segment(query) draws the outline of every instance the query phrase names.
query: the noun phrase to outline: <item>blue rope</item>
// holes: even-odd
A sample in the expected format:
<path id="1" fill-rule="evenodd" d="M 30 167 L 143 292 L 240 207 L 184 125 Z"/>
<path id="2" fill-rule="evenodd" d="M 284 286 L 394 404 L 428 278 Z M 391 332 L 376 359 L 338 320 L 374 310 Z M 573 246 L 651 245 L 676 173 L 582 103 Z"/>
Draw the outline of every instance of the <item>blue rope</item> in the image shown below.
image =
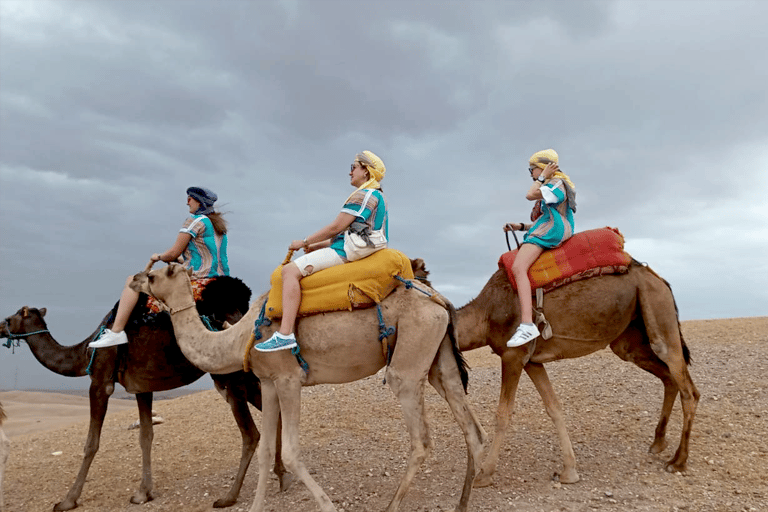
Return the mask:
<path id="1" fill-rule="evenodd" d="M 85 371 L 88 376 L 92 375 L 92 366 L 94 362 L 97 349 L 94 348 L 92 351 L 90 360 L 88 365 Z M 98 339 L 106 328 L 104 323 L 100 327 L 98 333 L 91 339 L 94 341 Z"/>
<path id="2" fill-rule="evenodd" d="M 205 315 L 200 315 L 200 318 L 208 330 L 214 332 L 218 332 L 218 329 L 215 329 L 211 323 L 210 319 L 211 318 Z"/>
<path id="3" fill-rule="evenodd" d="M 404 283 L 407 289 L 415 288 L 417 290 L 430 297 L 432 297 L 432 294 L 427 291 L 420 289 L 422 288 L 415 287 L 412 281 L 408 280 L 405 279 L 398 275 L 393 276 L 398 280 Z"/>
<path id="4" fill-rule="evenodd" d="M 387 327 L 384 321 L 383 316 L 380 305 L 377 303 L 376 307 L 379 321 L 379 326 L 380 334 L 378 338 L 380 342 L 386 339 L 390 336 L 395 334 L 396 330 L 394 326 Z M 387 367 L 391 364 L 392 352 L 391 347 L 387 339 L 387 345 L 386 343 L 387 350 L 386 365 Z M 386 375 L 383 380 L 383 384 L 386 384 Z"/>
<path id="5" fill-rule="evenodd" d="M 27 341 L 27 337 L 32 335 L 44 333 L 49 333 L 49 330 L 46 329 L 28 333 L 17 334 L 11 333 L 6 325 L 6 333 L 0 334 L 0 338 L 7 338 L 6 342 L 2 344 L 5 348 L 14 349 L 20 346 L 20 341 Z M 15 350 L 11 351 L 15 354 Z"/>
<path id="6" fill-rule="evenodd" d="M 298 362 L 304 371 L 307 375 L 309 371 L 309 366 L 300 354 L 300 347 L 297 342 L 297 345 L 291 349 L 291 353 L 295 356 Z"/>
<path id="7" fill-rule="evenodd" d="M 253 329 L 254 340 L 259 340 L 263 337 L 260 331 L 260 328 L 262 325 L 267 326 L 271 325 L 271 320 L 265 316 L 266 300 L 262 306 L 260 313 L 254 324 L 254 331 Z"/>
<path id="8" fill-rule="evenodd" d="M 391 335 L 395 334 L 396 330 L 394 326 L 387 327 L 384 321 L 380 305 L 378 304 L 376 305 L 378 317 L 380 334 L 378 338 L 380 342 L 387 338 Z"/>

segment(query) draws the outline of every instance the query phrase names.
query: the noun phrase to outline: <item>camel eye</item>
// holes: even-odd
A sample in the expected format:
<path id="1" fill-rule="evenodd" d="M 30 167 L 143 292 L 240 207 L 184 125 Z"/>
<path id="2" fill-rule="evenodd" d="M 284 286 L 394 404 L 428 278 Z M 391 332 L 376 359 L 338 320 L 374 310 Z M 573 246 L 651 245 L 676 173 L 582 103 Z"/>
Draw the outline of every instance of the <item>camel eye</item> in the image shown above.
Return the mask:
<path id="1" fill-rule="evenodd" d="M 154 276 L 152 275 L 148 275 L 148 280 L 150 283 L 154 281 Z"/>

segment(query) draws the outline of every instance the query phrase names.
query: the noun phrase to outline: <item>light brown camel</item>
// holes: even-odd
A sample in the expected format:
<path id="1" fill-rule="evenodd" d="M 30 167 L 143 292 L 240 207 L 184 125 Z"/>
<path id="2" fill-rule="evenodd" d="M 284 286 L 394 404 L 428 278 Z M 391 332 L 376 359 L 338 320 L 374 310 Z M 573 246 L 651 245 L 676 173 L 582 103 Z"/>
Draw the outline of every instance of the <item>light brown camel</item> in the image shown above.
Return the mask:
<path id="1" fill-rule="evenodd" d="M 302 318 L 298 324 L 297 337 L 300 341 L 301 355 L 310 367 L 306 375 L 289 350 L 265 353 L 250 350 L 248 357 L 252 371 L 262 380 L 263 428 L 264 440 L 259 448 L 259 480 L 251 512 L 263 512 L 268 482 L 268 464 L 275 450 L 275 437 L 279 411 L 283 421 L 283 460 L 287 468 L 308 487 L 323 512 L 336 511 L 330 499 L 310 475 L 299 457 L 299 421 L 301 386 L 351 382 L 374 374 L 386 365 L 386 358 L 379 340 L 379 324 L 376 308 L 327 313 Z M 453 338 L 448 308 L 438 304 L 416 289 L 401 286 L 379 304 L 386 324 L 394 324 L 396 331 L 389 339 L 394 351 L 386 371 L 386 380 L 400 401 L 411 442 L 411 452 L 405 473 L 387 509 L 391 512 L 397 510 L 413 478 L 432 448 L 424 408 L 424 384 L 427 379 L 447 401 L 464 434 L 468 452 L 468 464 L 461 498 L 457 510 L 466 510 L 475 474 L 475 464 L 479 463 L 486 435 L 465 398 L 466 368 Z M 242 320 L 223 332 L 209 332 L 203 326 L 195 310 L 188 274 L 176 263 L 165 268 L 137 274 L 132 284 L 133 289 L 153 295 L 169 307 L 176 337 L 185 356 L 203 370 L 213 373 L 234 371 L 242 366 L 254 325 L 267 298 L 267 293 L 257 299 Z M 261 333 L 267 338 L 277 326 L 269 326 Z"/>
<path id="2" fill-rule="evenodd" d="M 109 326 L 109 313 L 95 331 L 78 345 L 62 346 L 52 337 L 44 320 L 46 309 L 24 307 L 0 323 L 0 337 L 9 338 L 8 347 L 14 340 L 25 339 L 36 359 L 45 367 L 58 374 L 71 377 L 85 376 L 87 368 L 91 369 L 89 394 L 90 402 L 90 423 L 81 466 L 75 481 L 64 500 L 54 506 L 55 511 L 76 509 L 92 462 L 98 450 L 101 432 L 109 400 L 117 380 L 130 393 L 135 393 L 140 417 L 139 441 L 142 453 L 142 477 L 140 485 L 131 498 L 131 503 L 145 503 L 153 498 L 152 490 L 151 453 L 153 430 L 151 413 L 153 393 L 173 389 L 192 383 L 205 374 L 186 359 L 177 346 L 168 314 L 159 315 L 152 323 L 136 321 L 145 311 L 135 310 L 126 330 L 130 342 L 123 346 L 98 349 L 92 359 L 93 350 L 87 347 L 103 326 Z M 252 373 L 239 370 L 227 375 L 212 375 L 215 386 L 229 404 L 242 435 L 242 447 L 239 468 L 228 494 L 214 503 L 214 507 L 226 507 L 236 503 L 247 469 L 261 437 L 251 415 L 248 404 L 261 408 L 260 382 Z M 200 308 L 215 321 L 236 321 L 248 307 L 251 291 L 235 277 L 211 282 L 204 292 Z M 283 489 L 290 481 L 278 457 L 274 466 Z M 138 303 L 146 304 L 146 295 Z"/>
<path id="3" fill-rule="evenodd" d="M 0 405 L 0 512 L 5 511 L 4 500 L 4 495 L 3 486 L 5 469 L 10 451 L 10 442 L 2 428 L 2 423 L 7 418 L 1 402 Z"/>
<path id="4" fill-rule="evenodd" d="M 543 364 L 562 359 L 585 356 L 609 346 L 615 354 L 658 377 L 665 387 L 661 414 L 649 452 L 659 454 L 666 448 L 666 429 L 676 397 L 680 393 L 683 416 L 683 424 L 680 443 L 675 454 L 666 464 L 667 471 L 682 471 L 686 469 L 690 435 L 699 395 L 687 369 L 690 359 L 689 351 L 682 337 L 676 304 L 669 284 L 646 266 L 633 260 L 628 273 L 595 277 L 566 285 L 545 294 L 543 311 L 552 328 L 553 337 L 548 340 L 538 339 L 533 343 L 515 348 L 507 348 L 506 343 L 520 322 L 519 300 L 504 271 L 500 269 L 495 272 L 477 297 L 458 310 L 458 337 L 462 352 L 489 345 L 501 359 L 502 379 L 495 434 L 475 483 L 476 487 L 491 485 L 501 447 L 511 418 L 517 386 L 523 369 L 529 375 L 542 398 L 548 414 L 556 427 L 564 460 L 564 468 L 559 478 L 564 484 L 579 481 L 574 454 L 560 405 Z M 415 275 L 425 280 L 428 274 L 422 260 L 411 260 Z"/>

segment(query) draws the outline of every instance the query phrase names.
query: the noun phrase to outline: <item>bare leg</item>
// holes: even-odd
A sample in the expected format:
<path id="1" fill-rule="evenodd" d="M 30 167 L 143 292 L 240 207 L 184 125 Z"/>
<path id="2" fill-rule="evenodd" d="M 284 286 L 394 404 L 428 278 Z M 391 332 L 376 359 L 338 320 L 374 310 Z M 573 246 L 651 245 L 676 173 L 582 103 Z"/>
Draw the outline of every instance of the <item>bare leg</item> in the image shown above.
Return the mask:
<path id="1" fill-rule="evenodd" d="M 131 313 L 138 302 L 139 293 L 133 290 L 128 286 L 133 279 L 133 275 L 126 280 L 126 281 L 119 303 L 114 322 L 111 328 L 112 332 L 120 332 L 124 330 Z"/>
<path id="2" fill-rule="evenodd" d="M 530 243 L 523 243 L 520 248 L 513 264 L 512 270 L 517 286 L 518 295 L 521 307 L 521 323 L 532 323 L 532 298 L 531 287 L 528 275 L 528 270 L 533 263 L 543 252 L 542 248 Z"/>
<path id="3" fill-rule="evenodd" d="M 289 335 L 294 332 L 295 322 L 300 304 L 301 300 L 301 291 L 300 280 L 304 277 L 295 263 L 290 263 L 282 268 L 282 302 L 283 314 L 279 331 L 283 335 Z"/>

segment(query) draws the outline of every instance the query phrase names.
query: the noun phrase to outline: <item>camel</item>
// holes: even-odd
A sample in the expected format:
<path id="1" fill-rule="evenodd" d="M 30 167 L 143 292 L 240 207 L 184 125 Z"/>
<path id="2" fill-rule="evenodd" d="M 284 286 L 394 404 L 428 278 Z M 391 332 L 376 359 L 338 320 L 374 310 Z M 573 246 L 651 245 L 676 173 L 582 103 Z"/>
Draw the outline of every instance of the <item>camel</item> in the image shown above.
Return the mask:
<path id="1" fill-rule="evenodd" d="M 397 327 L 388 340 L 392 349 L 390 364 L 379 340 L 380 329 L 377 308 L 325 313 L 300 318 L 297 333 L 301 355 L 308 365 L 308 373 L 304 371 L 290 350 L 264 353 L 250 348 L 251 333 L 269 294 L 260 296 L 241 320 L 223 332 L 210 332 L 204 328 L 195 310 L 188 273 L 176 263 L 150 271 L 151 262 L 145 271 L 135 276 L 131 285 L 134 290 L 150 294 L 170 308 L 172 322 L 179 346 L 186 357 L 200 368 L 211 373 L 229 373 L 241 367 L 245 359 L 262 384 L 262 427 L 264 439 L 259 448 L 259 476 L 256 493 L 250 512 L 264 511 L 268 479 L 268 464 L 274 452 L 278 412 L 282 419 L 283 463 L 311 492 L 322 512 L 337 510 L 328 496 L 310 475 L 299 456 L 299 417 L 302 386 L 350 382 L 370 376 L 386 366 L 386 380 L 399 400 L 410 436 L 411 450 L 406 470 L 386 511 L 393 512 L 397 510 L 420 466 L 432 449 L 424 407 L 424 384 L 427 379 L 448 403 L 464 435 L 467 446 L 467 471 L 457 511 L 465 511 L 470 497 L 476 464 L 480 462 L 486 434 L 466 400 L 466 369 L 453 336 L 449 304 L 439 304 L 426 295 L 430 290 L 416 282 L 413 288 L 399 286 L 379 304 L 384 321 Z M 269 337 L 277 326 L 262 327 L 262 336 Z"/>
<path id="2" fill-rule="evenodd" d="M 93 349 L 88 349 L 88 344 L 108 322 L 111 313 L 106 316 L 98 328 L 81 343 L 71 346 L 60 346 L 49 332 L 44 319 L 47 310 L 24 307 L 0 323 L 0 336 L 11 340 L 25 338 L 36 359 L 48 369 L 61 375 L 73 377 L 85 376 L 87 369 L 91 368 L 90 401 L 90 424 L 80 470 L 65 499 L 54 506 L 55 511 L 76 509 L 90 466 L 99 448 L 99 441 L 109 399 L 113 392 L 115 379 L 129 392 L 135 394 L 139 412 L 140 433 L 139 440 L 142 452 L 142 477 L 140 486 L 130 498 L 131 503 L 140 504 L 154 499 L 151 467 L 151 446 L 153 438 L 152 415 L 153 393 L 177 388 L 192 383 L 205 374 L 186 359 L 179 350 L 167 314 L 158 315 L 153 323 L 138 325 L 131 320 L 126 330 L 130 341 L 127 345 L 98 349 L 92 359 Z M 261 409 L 260 383 L 253 374 L 234 369 L 230 374 L 212 376 L 216 388 L 229 404 L 242 436 L 241 458 L 237 474 L 227 495 L 214 503 L 213 507 L 228 507 L 236 502 L 247 470 L 261 436 L 249 411 L 248 402 Z M 231 277 L 229 283 L 218 287 L 213 280 L 203 293 L 200 308 L 220 324 L 224 320 L 235 322 L 247 308 L 251 291 L 239 280 Z M 278 454 L 274 465 L 283 490 L 291 483 Z M 146 295 L 138 303 L 145 304 Z"/>
<path id="3" fill-rule="evenodd" d="M 558 478 L 562 483 L 573 483 L 579 480 L 574 453 L 565 424 L 561 406 L 542 364 L 562 359 L 582 357 L 607 347 L 623 360 L 631 362 L 659 378 L 665 387 L 661 414 L 649 452 L 657 455 L 666 448 L 666 429 L 676 397 L 680 394 L 683 416 L 683 425 L 680 442 L 675 454 L 666 464 L 666 471 L 674 472 L 686 470 L 692 424 L 700 395 L 689 375 L 690 353 L 680 330 L 677 307 L 669 284 L 648 267 L 633 260 L 627 273 L 601 276 L 575 282 L 548 292 L 545 296 L 543 311 L 552 328 L 553 337 L 547 340 L 540 338 L 522 347 L 508 348 L 506 343 L 520 322 L 519 300 L 503 269 L 496 270 L 478 296 L 457 311 L 457 327 L 461 351 L 471 350 L 488 345 L 501 359 L 502 382 L 494 437 L 474 483 L 475 487 L 491 486 L 501 448 L 512 414 L 516 390 L 523 369 L 531 378 L 558 433 L 564 467 Z M 430 286 L 423 260 L 411 260 L 415 276 Z"/>
<path id="4" fill-rule="evenodd" d="M 10 451 L 10 442 L 2 428 L 2 423 L 7 418 L 1 402 L 0 405 L 0 512 L 5 511 L 3 485 L 5 469 Z"/>

